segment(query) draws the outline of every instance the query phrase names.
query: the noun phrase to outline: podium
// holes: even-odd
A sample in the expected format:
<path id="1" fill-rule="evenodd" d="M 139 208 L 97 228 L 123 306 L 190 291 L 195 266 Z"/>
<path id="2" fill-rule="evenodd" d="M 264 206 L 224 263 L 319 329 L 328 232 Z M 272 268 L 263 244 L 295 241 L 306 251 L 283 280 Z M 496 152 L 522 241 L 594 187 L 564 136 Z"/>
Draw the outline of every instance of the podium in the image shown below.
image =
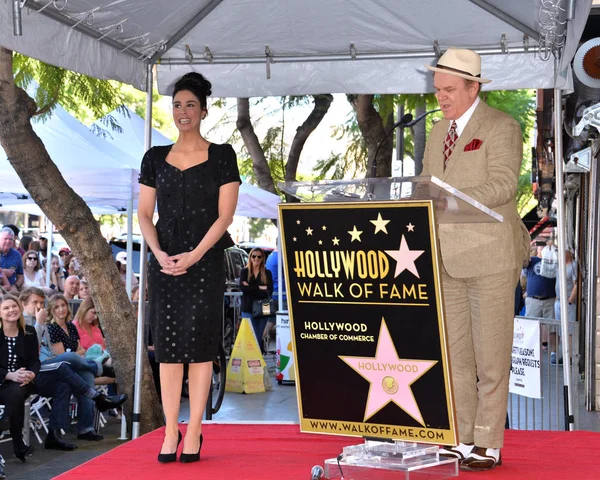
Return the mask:
<path id="1" fill-rule="evenodd" d="M 365 438 L 364 444 L 346 446 L 340 456 L 324 461 L 325 478 L 367 479 L 403 475 L 406 479 L 427 475 L 446 477 L 458 475 L 458 460 L 439 457 L 439 445 L 456 445 L 458 440 L 446 340 L 437 230 L 438 225 L 501 222 L 501 216 L 433 176 L 397 178 L 284 183 L 279 188 L 303 202 L 279 204 L 279 212 L 301 431 Z"/>

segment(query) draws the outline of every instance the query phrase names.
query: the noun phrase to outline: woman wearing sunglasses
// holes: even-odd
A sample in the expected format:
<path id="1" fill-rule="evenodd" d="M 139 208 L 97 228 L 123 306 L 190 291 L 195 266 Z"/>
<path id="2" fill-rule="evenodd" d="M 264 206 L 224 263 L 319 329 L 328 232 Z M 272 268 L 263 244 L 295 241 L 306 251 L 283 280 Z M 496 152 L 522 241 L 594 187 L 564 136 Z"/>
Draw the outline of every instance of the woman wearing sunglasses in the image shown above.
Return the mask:
<path id="1" fill-rule="evenodd" d="M 45 276 L 45 271 L 41 268 L 38 253 L 33 250 L 28 250 L 23 256 L 24 283 L 24 287 L 46 287 Z"/>
<path id="2" fill-rule="evenodd" d="M 258 248 L 253 248 L 250 253 L 247 267 L 241 269 L 240 278 L 241 289 L 243 293 L 242 302 L 242 317 L 251 318 L 254 331 L 261 348 L 261 351 L 264 355 L 265 351 L 263 343 L 263 339 L 265 335 L 265 328 L 269 317 L 263 316 L 259 318 L 255 318 L 253 314 L 253 304 L 255 300 L 261 300 L 266 298 L 270 298 L 273 292 L 273 281 L 271 272 L 265 266 L 265 255 L 262 249 Z"/>

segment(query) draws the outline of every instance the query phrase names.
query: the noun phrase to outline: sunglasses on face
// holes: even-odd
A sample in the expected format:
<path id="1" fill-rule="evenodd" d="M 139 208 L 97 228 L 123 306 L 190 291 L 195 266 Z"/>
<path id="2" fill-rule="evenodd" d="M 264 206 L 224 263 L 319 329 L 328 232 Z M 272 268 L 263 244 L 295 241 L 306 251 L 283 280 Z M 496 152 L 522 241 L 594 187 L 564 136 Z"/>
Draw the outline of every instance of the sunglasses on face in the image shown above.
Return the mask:
<path id="1" fill-rule="evenodd" d="M 59 253 L 59 256 L 63 257 L 61 256 L 67 256 L 68 254 L 64 252 L 63 253 Z"/>
<path id="2" fill-rule="evenodd" d="M 36 261 L 38 260 L 37 257 L 27 257 L 27 260 L 32 260 Z"/>
<path id="3" fill-rule="evenodd" d="M 262 255 L 253 255 L 255 254 L 251 255 L 251 258 L 254 259 L 261 259 L 262 257 Z"/>

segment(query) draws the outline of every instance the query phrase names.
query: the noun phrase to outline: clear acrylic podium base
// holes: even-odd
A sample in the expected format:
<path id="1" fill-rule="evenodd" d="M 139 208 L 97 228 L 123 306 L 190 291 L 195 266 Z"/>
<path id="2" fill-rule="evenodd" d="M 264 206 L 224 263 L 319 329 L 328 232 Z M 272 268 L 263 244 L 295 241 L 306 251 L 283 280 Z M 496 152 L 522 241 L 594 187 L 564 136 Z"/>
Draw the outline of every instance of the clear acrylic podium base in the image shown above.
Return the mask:
<path id="1" fill-rule="evenodd" d="M 390 442 L 366 440 L 364 444 L 345 447 L 338 464 L 338 458 L 332 458 L 325 461 L 324 471 L 326 479 L 365 480 L 385 480 L 389 479 L 398 480 L 402 478 L 406 480 L 439 479 L 454 477 L 458 476 L 458 460 L 439 456 L 439 447 L 417 443 L 400 441 Z"/>

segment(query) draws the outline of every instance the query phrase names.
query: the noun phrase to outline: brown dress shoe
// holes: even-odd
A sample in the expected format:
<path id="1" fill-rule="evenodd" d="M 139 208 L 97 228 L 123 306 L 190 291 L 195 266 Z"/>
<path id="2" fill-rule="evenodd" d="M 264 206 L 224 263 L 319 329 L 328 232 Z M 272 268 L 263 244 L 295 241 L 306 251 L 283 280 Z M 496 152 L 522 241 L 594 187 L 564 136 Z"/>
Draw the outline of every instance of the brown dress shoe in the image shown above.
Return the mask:
<path id="1" fill-rule="evenodd" d="M 459 445 L 453 447 L 449 446 L 440 447 L 439 454 L 440 456 L 448 458 L 455 458 L 462 462 L 471 452 L 474 447 L 473 444 L 469 444 L 459 443 Z"/>
<path id="2" fill-rule="evenodd" d="M 483 448 L 475 446 L 473 449 L 460 464 L 460 469 L 468 471 L 486 471 L 502 464 L 501 453 L 500 449 L 488 448 Z"/>

